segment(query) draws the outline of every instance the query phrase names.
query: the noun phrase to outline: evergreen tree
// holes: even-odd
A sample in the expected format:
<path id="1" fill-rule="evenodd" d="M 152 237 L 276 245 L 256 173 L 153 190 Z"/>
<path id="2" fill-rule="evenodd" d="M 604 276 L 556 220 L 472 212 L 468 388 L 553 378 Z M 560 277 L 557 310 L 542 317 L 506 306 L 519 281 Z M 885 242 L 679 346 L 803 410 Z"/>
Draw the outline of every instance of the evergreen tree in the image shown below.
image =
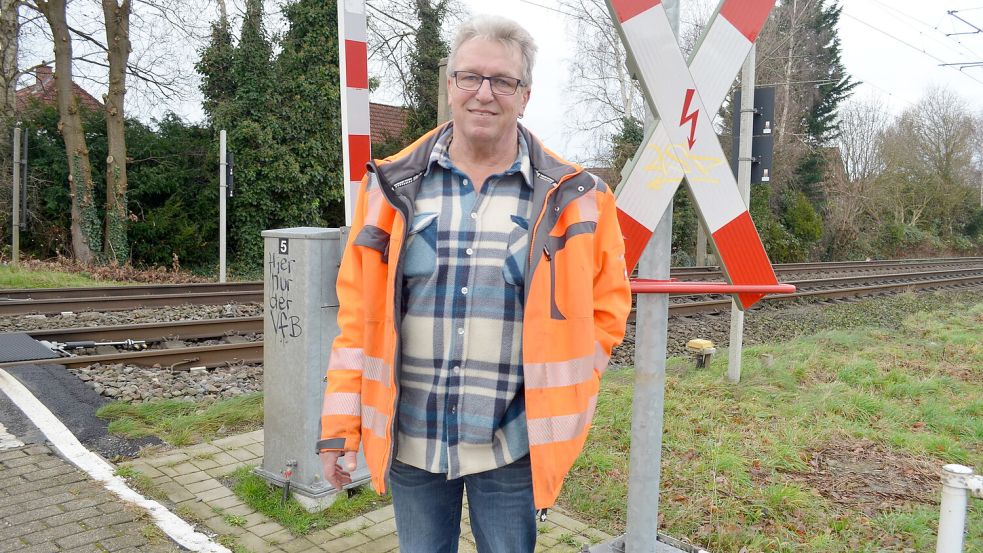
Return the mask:
<path id="1" fill-rule="evenodd" d="M 288 186 L 297 173 L 296 166 L 283 145 L 276 141 L 276 127 L 279 123 L 275 109 L 278 105 L 275 89 L 275 75 L 272 60 L 272 46 L 263 29 L 263 0 L 248 0 L 239 42 L 232 59 L 231 74 L 235 89 L 234 97 L 220 106 L 213 121 L 216 127 L 228 129 L 228 148 L 234 155 L 235 193 L 229 204 L 230 243 L 235 270 L 248 273 L 260 268 L 263 254 L 262 230 L 281 227 L 291 199 L 281 194 L 283 186 Z"/>
<path id="2" fill-rule="evenodd" d="M 836 31 L 842 8 L 836 1 L 828 5 L 817 3 L 811 23 L 814 42 L 810 56 L 815 72 L 814 78 L 818 81 L 812 103 L 805 122 L 805 127 L 809 138 L 816 146 L 825 146 L 838 136 L 837 112 L 842 102 L 847 99 L 859 82 L 853 80 L 844 67 L 841 54 L 841 43 Z"/>
<path id="3" fill-rule="evenodd" d="M 414 36 L 414 48 L 410 55 L 410 79 L 407 85 L 406 95 L 409 109 L 404 135 L 407 140 L 413 140 L 436 126 L 439 79 L 439 61 L 449 54 L 449 48 L 440 35 L 441 25 L 448 11 L 448 0 L 416 0 L 416 14 L 419 25 Z"/>
<path id="4" fill-rule="evenodd" d="M 611 136 L 612 150 L 610 156 L 610 166 L 617 171 L 621 171 L 624 166 L 633 158 L 641 143 L 644 138 L 644 131 L 642 123 L 634 117 L 629 115 L 621 118 L 621 128 L 618 133 Z M 613 186 L 618 183 L 612 183 Z"/>
<path id="5" fill-rule="evenodd" d="M 227 17 L 223 16 L 211 25 L 211 36 L 208 46 L 201 52 L 200 57 L 195 66 L 196 70 L 201 76 L 201 83 L 200 88 L 203 94 L 203 108 L 205 112 L 212 121 L 221 117 L 220 111 L 235 95 L 235 82 L 232 77 L 232 68 L 235 51 L 232 41 L 232 34 Z"/>
<path id="6" fill-rule="evenodd" d="M 290 26 L 282 42 L 282 50 L 277 59 L 277 75 L 280 115 L 276 130 L 277 142 L 287 147 L 295 161 L 296 177 L 290 182 L 281 183 L 290 201 L 289 209 L 283 216 L 294 224 L 340 226 L 344 224 L 344 178 L 342 174 L 340 112 L 340 77 L 338 67 L 338 52 L 337 33 L 325 31 L 338 28 L 336 1 L 312 0 L 298 0 L 285 7 L 284 14 Z"/>

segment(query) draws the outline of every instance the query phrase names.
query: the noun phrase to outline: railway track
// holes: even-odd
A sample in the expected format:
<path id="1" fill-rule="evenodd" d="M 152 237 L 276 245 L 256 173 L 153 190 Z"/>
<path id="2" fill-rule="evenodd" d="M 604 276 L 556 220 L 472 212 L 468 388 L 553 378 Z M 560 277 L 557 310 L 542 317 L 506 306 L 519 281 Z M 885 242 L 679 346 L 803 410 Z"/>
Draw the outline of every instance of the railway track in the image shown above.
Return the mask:
<path id="1" fill-rule="evenodd" d="M 845 272 L 854 274 L 848 276 L 785 280 L 799 289 L 795 294 L 766 297 L 767 303 L 806 299 L 816 301 L 833 300 L 907 291 L 983 286 L 983 257 L 953 260 L 910 260 L 902 262 L 885 262 L 782 265 L 778 270 L 789 275 L 809 273 L 809 267 L 818 267 L 822 274 Z M 51 342 L 144 340 L 152 344 L 160 342 L 214 340 L 236 335 L 262 334 L 264 321 L 261 316 L 114 326 L 28 331 L 30 337 Z M 262 340 L 244 343 L 197 345 L 175 349 L 156 349 L 148 351 L 108 353 L 51 359 L 43 362 L 79 367 L 100 363 L 126 363 L 140 365 L 156 365 L 178 370 L 195 366 L 215 366 L 243 362 L 262 362 Z M 262 283 L 242 283 L 230 285 L 183 285 L 163 288 L 173 293 L 154 296 L 152 290 L 162 287 L 141 287 L 146 306 L 183 304 L 190 296 L 195 302 L 211 296 L 212 304 L 262 299 Z M 0 305 L 32 303 L 34 307 L 55 305 L 60 301 L 79 301 L 75 305 L 119 307 L 119 302 L 131 301 L 141 295 L 130 293 L 114 296 L 92 297 L 95 291 L 111 290 L 115 293 L 121 289 L 90 288 L 80 298 L 55 297 L 58 291 L 44 291 L 44 299 L 9 299 Z M 669 307 L 669 316 L 687 316 L 730 310 L 731 298 L 723 296 L 711 297 L 691 296 L 672 296 Z M 716 276 L 712 268 L 691 268 L 674 271 L 673 277 L 682 280 L 712 280 Z M 3 294 L 20 293 L 24 291 L 8 291 Z M 0 364 L 0 368 L 14 364 Z M 57 308 L 56 313 L 67 309 Z"/>
<path id="2" fill-rule="evenodd" d="M 32 289 L 0 290 L 0 315 L 43 314 L 89 311 L 115 311 L 175 305 L 217 305 L 235 303 L 257 303 L 262 301 L 263 282 L 253 282 L 216 284 L 209 283 L 170 285 L 77 288 L 67 289 Z M 821 273 L 825 279 L 846 274 L 886 274 L 983 268 L 983 258 L 949 258 L 856 262 L 775 264 L 775 271 L 781 282 L 796 284 L 803 275 Z M 723 280 L 718 267 L 675 268 L 670 276 L 679 280 Z"/>

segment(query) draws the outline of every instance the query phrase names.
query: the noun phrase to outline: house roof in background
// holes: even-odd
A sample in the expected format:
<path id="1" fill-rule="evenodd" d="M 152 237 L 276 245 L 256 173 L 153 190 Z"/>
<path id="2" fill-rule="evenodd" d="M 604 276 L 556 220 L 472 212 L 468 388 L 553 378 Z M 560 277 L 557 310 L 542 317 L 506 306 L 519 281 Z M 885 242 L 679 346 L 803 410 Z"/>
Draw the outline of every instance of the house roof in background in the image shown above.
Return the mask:
<path id="1" fill-rule="evenodd" d="M 371 143 L 378 144 L 386 141 L 389 139 L 396 139 L 400 138 L 406 125 L 406 118 L 408 111 L 405 107 L 387 105 L 378 103 L 370 103 L 370 115 Z"/>
<path id="2" fill-rule="evenodd" d="M 57 94 L 53 69 L 47 65 L 37 67 L 35 71 L 36 79 L 35 83 L 24 87 L 16 91 L 16 110 L 19 114 L 26 109 L 32 99 L 48 105 L 57 105 Z M 81 105 L 93 110 L 102 110 L 104 105 L 77 84 L 73 83 L 73 90 Z"/>

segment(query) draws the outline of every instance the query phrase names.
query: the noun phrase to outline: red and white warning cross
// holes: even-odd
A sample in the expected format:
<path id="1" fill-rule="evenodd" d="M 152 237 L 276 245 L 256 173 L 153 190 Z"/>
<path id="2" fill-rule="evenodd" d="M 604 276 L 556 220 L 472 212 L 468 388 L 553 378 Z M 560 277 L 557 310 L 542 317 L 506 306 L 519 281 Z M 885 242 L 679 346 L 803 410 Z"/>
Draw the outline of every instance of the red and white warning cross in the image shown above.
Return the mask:
<path id="1" fill-rule="evenodd" d="M 686 178 L 701 218 L 709 231 L 728 282 L 735 284 L 776 284 L 777 279 L 719 143 L 711 122 L 776 0 L 723 0 L 712 20 L 690 65 L 686 63 L 661 0 L 608 0 L 608 4 L 629 56 L 635 63 L 642 89 L 650 106 L 660 115 L 661 121 L 643 143 L 643 149 L 618 190 L 619 221 L 626 240 L 626 260 L 631 271 L 682 180 Z M 758 301 L 764 294 L 738 293 L 739 306 L 746 308 Z"/>
<path id="2" fill-rule="evenodd" d="M 341 106 L 343 162 L 345 179 L 345 203 L 346 225 L 350 227 L 357 193 L 371 155 L 370 135 L 367 48 L 367 26 L 365 0 L 343 0 L 338 2 L 339 71 L 342 88 Z"/>

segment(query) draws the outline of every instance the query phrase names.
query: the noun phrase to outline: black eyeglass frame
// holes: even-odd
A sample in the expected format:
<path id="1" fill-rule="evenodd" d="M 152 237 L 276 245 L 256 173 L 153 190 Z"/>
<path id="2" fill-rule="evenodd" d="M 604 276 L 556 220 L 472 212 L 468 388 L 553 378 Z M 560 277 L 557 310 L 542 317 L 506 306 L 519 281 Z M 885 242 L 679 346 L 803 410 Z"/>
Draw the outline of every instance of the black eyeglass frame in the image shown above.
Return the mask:
<path id="1" fill-rule="evenodd" d="M 487 76 L 468 71 L 455 71 L 450 74 L 453 76 L 455 84 L 459 89 L 471 92 L 476 92 L 480 89 L 485 80 L 489 81 L 490 89 L 494 95 L 514 95 L 520 86 L 528 86 L 523 80 L 514 77 L 500 76 Z M 458 74 L 463 74 L 482 78 L 475 88 L 471 89 L 463 87 L 460 83 Z M 496 92 L 493 79 L 500 79 L 508 83 L 514 81 L 515 84 L 511 92 Z"/>

